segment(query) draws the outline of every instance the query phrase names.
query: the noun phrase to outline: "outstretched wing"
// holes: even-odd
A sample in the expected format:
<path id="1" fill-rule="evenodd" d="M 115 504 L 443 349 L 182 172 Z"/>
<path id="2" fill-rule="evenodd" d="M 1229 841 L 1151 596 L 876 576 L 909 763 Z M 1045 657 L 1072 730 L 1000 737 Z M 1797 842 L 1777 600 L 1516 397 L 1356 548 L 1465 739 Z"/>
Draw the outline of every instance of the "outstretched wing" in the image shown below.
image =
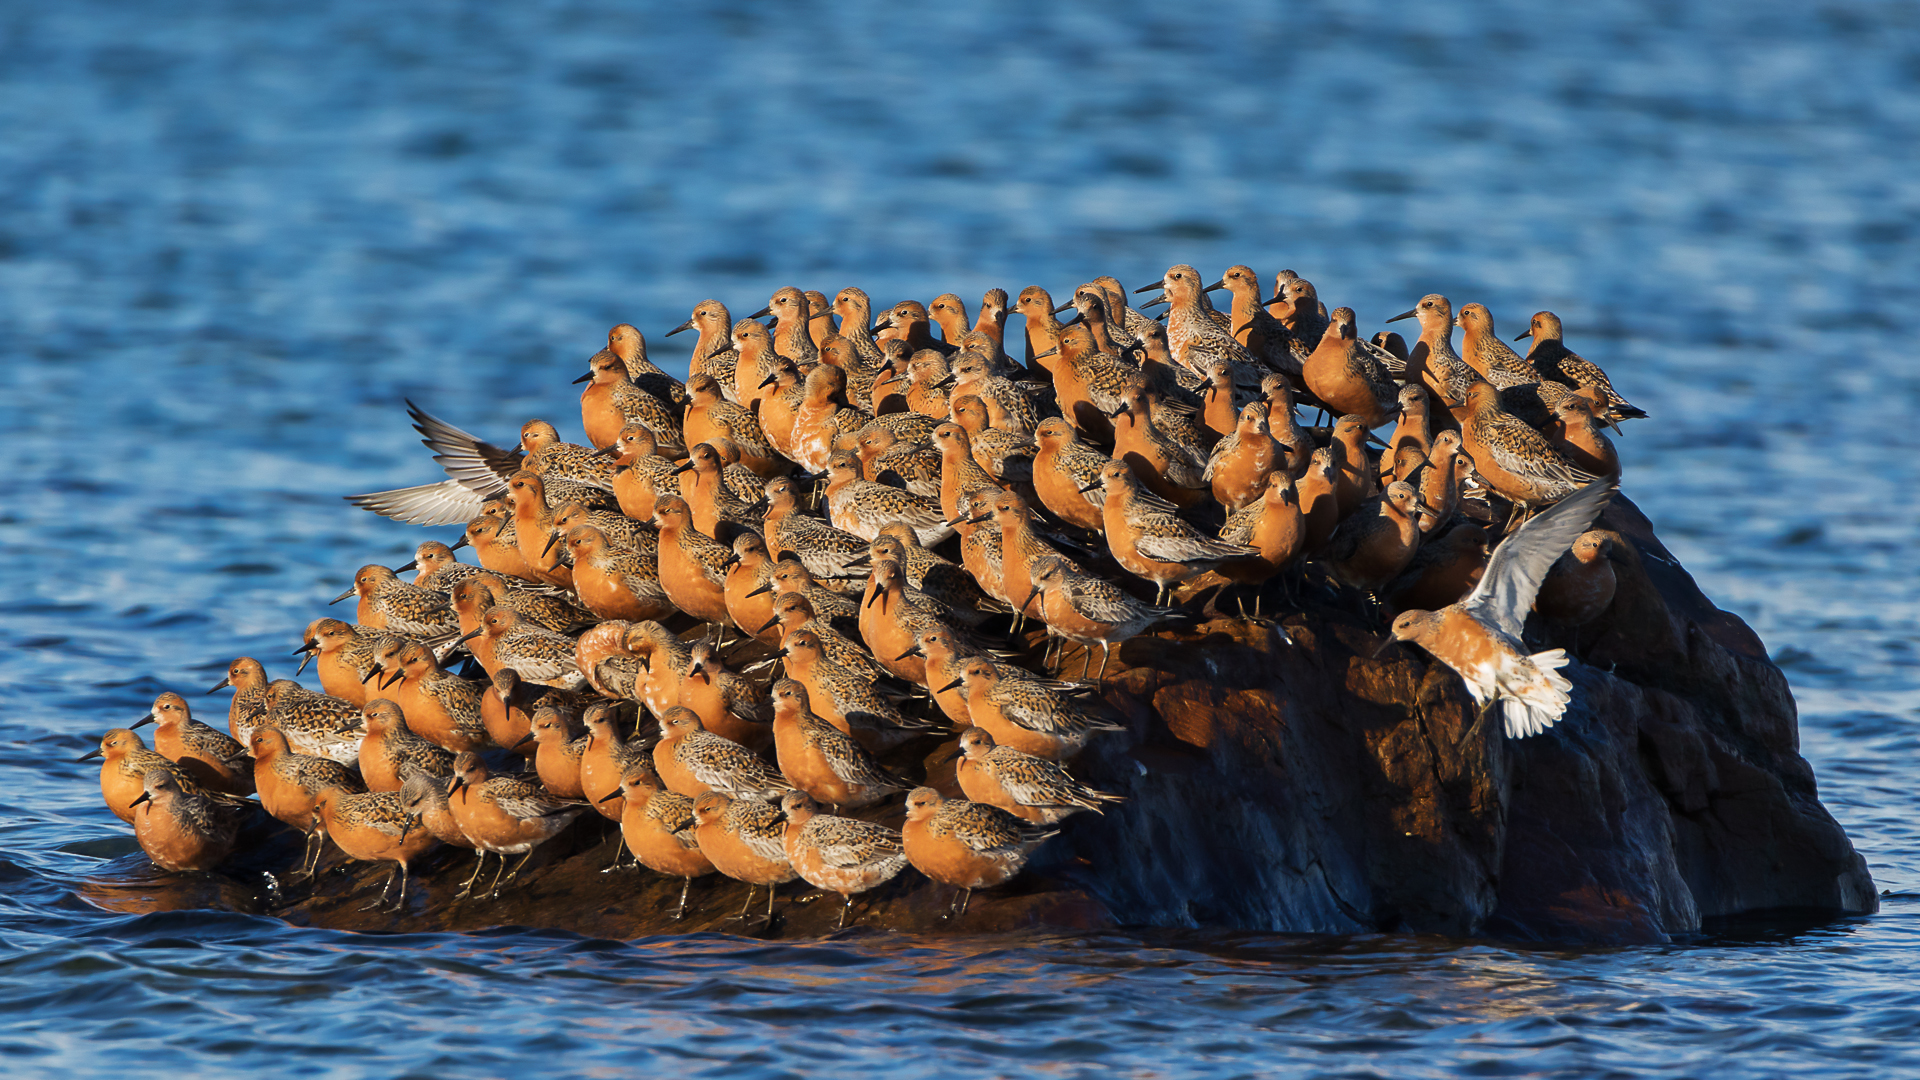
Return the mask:
<path id="1" fill-rule="evenodd" d="M 453 479 L 484 496 L 491 496 L 506 491 L 506 481 L 520 468 L 526 454 L 518 448 L 506 449 L 496 446 L 427 413 L 409 400 L 407 406 L 415 427 L 423 436 L 423 443 L 436 452 L 434 458 Z"/>
<path id="2" fill-rule="evenodd" d="M 441 482 L 343 497 L 353 505 L 402 522 L 430 527 L 466 523 L 480 514 L 485 497 L 457 480 Z"/>
<path id="3" fill-rule="evenodd" d="M 1523 525 L 1496 548 L 1479 585 L 1462 604 L 1469 613 L 1516 639 L 1521 637 L 1523 623 L 1541 584 L 1552 565 L 1594 521 L 1617 491 L 1617 479 L 1591 482 Z"/>

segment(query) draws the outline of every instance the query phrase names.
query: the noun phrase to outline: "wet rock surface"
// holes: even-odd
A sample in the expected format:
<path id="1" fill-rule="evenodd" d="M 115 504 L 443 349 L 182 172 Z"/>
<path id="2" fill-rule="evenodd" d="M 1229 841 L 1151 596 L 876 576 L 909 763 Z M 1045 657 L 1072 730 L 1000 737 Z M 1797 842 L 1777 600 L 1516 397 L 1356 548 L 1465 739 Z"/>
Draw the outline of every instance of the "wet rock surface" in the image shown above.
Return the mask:
<path id="1" fill-rule="evenodd" d="M 854 901 L 852 923 L 916 932 L 1094 928 L 1118 925 L 1193 926 L 1315 933 L 1398 931 L 1590 942 L 1649 942 L 1698 930 L 1703 919 L 1774 909 L 1873 912 L 1878 900 L 1864 862 L 1818 799 L 1813 773 L 1798 751 L 1796 709 L 1786 681 L 1750 628 L 1712 604 L 1659 542 L 1643 514 L 1621 497 L 1595 526 L 1612 534 L 1618 595 L 1601 619 L 1577 630 L 1529 626 L 1536 647 L 1568 647 L 1575 700 L 1563 721 L 1540 737 L 1507 740 L 1496 715 L 1480 718 L 1456 675 L 1404 645 L 1380 648 L 1381 625 L 1313 587 L 1299 609 L 1271 622 L 1212 616 L 1117 648 L 1103 698 L 1128 731 L 1097 740 L 1072 765 L 1086 783 L 1127 796 L 1103 815 L 1074 815 L 1010 887 L 975 894 L 963 916 L 950 915 L 953 892 L 911 871 Z M 227 875 L 155 876 L 137 852 L 112 863 L 85 898 L 118 911 L 217 906 L 274 915 L 293 923 L 372 931 L 465 930 L 531 924 L 609 938 L 710 930 L 804 937 L 833 931 L 843 905 L 797 881 L 780 887 L 770 926 L 761 890 L 745 920 L 746 887 L 714 875 L 693 882 L 685 918 L 674 918 L 682 883 L 631 865 L 607 873 L 616 845 L 612 823 L 584 814 L 495 899 L 453 899 L 472 867 L 472 853 L 442 849 L 419 866 L 405 911 L 362 910 L 377 897 L 389 866 L 346 865 L 332 848 L 319 879 L 268 890 L 263 873 L 291 866 L 299 845 L 291 833 L 259 846 Z M 958 795 L 941 746 L 913 748 L 930 762 L 929 783 Z M 872 816 L 897 827 L 897 804 Z"/>

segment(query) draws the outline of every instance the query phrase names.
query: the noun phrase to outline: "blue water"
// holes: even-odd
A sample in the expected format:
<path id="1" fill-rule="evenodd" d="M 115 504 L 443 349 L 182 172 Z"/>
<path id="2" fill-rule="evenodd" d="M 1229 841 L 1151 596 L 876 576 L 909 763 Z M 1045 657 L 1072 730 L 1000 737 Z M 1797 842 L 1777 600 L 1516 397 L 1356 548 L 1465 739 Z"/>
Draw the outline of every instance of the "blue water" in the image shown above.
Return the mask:
<path id="1" fill-rule="evenodd" d="M 1920 1064 L 1920 836 L 1912 820 L 1920 592 L 1909 558 L 1920 538 L 1920 379 L 1906 331 L 1920 298 L 1920 11 L 1910 4 L 1433 4 L 991 5 L 914 14 L 891 4 L 673 6 L 184 3 L 0 5 L 0 690 L 0 1071 L 9 1076 L 596 1074 L 1241 1076 L 1912 1074 Z M 1889 892 L 1874 918 L 1737 924 L 1661 948 L 1554 950 L 1436 939 L 1141 936 L 947 941 L 868 931 L 805 945 L 706 937 L 605 943 L 521 929 L 466 936 L 364 937 L 233 915 L 110 913 L 93 904 L 131 844 L 75 756 L 166 688 L 203 689 L 235 654 L 281 657 L 360 563 L 402 559 L 422 534 L 349 508 L 337 495 L 436 477 L 398 409 L 403 395 L 499 438 L 533 414 L 578 431 L 571 379 L 616 320 L 646 329 L 659 359 L 684 364 L 684 346 L 659 336 L 708 295 L 750 312 L 777 286 L 864 286 L 878 301 L 1042 283 L 1059 294 L 1101 271 L 1137 285 L 1174 262 L 1298 269 L 1371 330 L 1430 290 L 1488 304 L 1508 335 L 1544 307 L 1652 418 L 1621 440 L 1629 490 L 1711 596 L 1755 625 L 1791 678 L 1822 795 Z"/>

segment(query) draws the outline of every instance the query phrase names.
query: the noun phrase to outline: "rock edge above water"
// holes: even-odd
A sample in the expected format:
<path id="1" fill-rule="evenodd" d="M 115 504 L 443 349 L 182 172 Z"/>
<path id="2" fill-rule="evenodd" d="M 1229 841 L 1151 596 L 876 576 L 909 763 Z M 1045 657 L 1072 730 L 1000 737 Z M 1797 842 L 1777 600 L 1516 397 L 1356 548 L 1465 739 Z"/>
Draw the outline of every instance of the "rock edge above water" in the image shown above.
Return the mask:
<path id="1" fill-rule="evenodd" d="M 1710 603 L 1629 501 L 1620 497 L 1595 526 L 1612 532 L 1619 589 L 1611 610 L 1573 637 L 1542 628 L 1538 647 L 1569 646 L 1575 700 L 1562 722 L 1542 736 L 1512 741 L 1478 717 L 1456 675 L 1403 645 L 1372 659 L 1381 628 L 1349 611 L 1312 605 L 1272 625 L 1222 617 L 1131 641 L 1116 651 L 1104 698 L 1129 730 L 1097 742 L 1073 764 L 1083 781 L 1128 797 L 1104 815 L 1077 814 L 1011 887 L 976 894 L 963 918 L 946 917 L 951 891 L 910 871 L 854 904 L 858 925 L 920 932 L 1090 929 L 1113 926 L 1201 927 L 1305 933 L 1407 932 L 1600 943 L 1654 942 L 1698 930 L 1704 918 L 1790 908 L 1867 914 L 1879 905 L 1865 862 L 1818 799 L 1813 771 L 1799 753 L 1796 708 L 1786 680 L 1750 627 Z M 521 880 L 496 901 L 450 899 L 472 866 L 470 853 L 443 851 L 422 865 L 406 912 L 361 911 L 377 894 L 387 866 L 355 866 L 268 898 L 250 871 L 290 866 L 297 848 L 286 838 L 260 846 L 235 876 L 151 876 L 136 852 L 83 886 L 83 898 L 116 911 L 210 907 L 262 912 L 302 925 L 373 931 L 470 930 L 518 923 L 612 939 L 716 929 L 806 938 L 833 931 L 842 905 L 795 882 L 782 888 L 773 927 L 734 920 L 747 890 L 716 876 L 694 882 L 687 918 L 672 919 L 681 884 L 639 868 L 603 873 L 615 850 L 609 823 L 587 816 L 536 856 Z M 953 795 L 950 765 L 929 778 Z"/>

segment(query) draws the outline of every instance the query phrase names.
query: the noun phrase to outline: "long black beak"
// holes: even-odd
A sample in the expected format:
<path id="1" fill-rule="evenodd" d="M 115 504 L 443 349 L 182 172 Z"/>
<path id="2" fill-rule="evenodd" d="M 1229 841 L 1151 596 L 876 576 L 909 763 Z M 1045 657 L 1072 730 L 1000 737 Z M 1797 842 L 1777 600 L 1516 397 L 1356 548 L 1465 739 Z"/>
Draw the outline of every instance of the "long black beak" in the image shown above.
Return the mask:
<path id="1" fill-rule="evenodd" d="M 230 678 L 224 678 L 205 693 L 211 695 L 221 689 L 226 688 L 232 685 Z"/>
<path id="2" fill-rule="evenodd" d="M 890 328 L 893 324 L 890 316 L 884 316 L 876 320 L 870 330 L 870 333 Z"/>
<path id="3" fill-rule="evenodd" d="M 535 741 L 536 736 L 531 732 L 516 742 L 513 746 L 508 749 L 512 750 L 516 750 L 530 742 Z"/>
<path id="4" fill-rule="evenodd" d="M 1059 350 L 1058 346 L 1034 355 L 1035 360 L 1058 354 Z"/>
<path id="5" fill-rule="evenodd" d="M 357 590 L 357 586 L 347 590 L 329 602 L 329 606 L 336 604 L 350 597 L 354 596 Z"/>
<path id="6" fill-rule="evenodd" d="M 469 540 L 464 534 L 453 543 L 448 545 L 449 551 L 454 551 L 469 546 Z"/>
<path id="7" fill-rule="evenodd" d="M 863 606 L 869 607 L 876 603 L 881 594 L 879 589 L 874 589 L 864 602 Z"/>
<path id="8" fill-rule="evenodd" d="M 481 635 L 486 631 L 483 626 L 457 639 L 453 644 L 457 646 Z"/>
<path id="9" fill-rule="evenodd" d="M 1100 479 L 1089 485 L 1083 486 L 1078 489 L 1082 494 L 1091 492 L 1104 486 L 1104 479 Z"/>
<path id="10" fill-rule="evenodd" d="M 1070 301 L 1052 309 L 1052 314 L 1057 314 L 1066 311 L 1074 306 L 1073 302 Z"/>
<path id="11" fill-rule="evenodd" d="M 771 314 L 771 309 L 769 305 L 747 316 L 747 318 L 757 319 L 765 317 Z"/>
<path id="12" fill-rule="evenodd" d="M 150 793 L 143 791 L 139 796 L 133 799 L 129 805 L 134 806 L 149 802 L 151 798 Z"/>
<path id="13" fill-rule="evenodd" d="M 1032 603 L 1033 599 L 1041 592 L 1041 586 L 1035 584 L 1030 589 L 1028 596 L 1022 601 L 1021 608 L 1023 610 Z"/>
<path id="14" fill-rule="evenodd" d="M 380 683 L 380 689 L 384 690 L 403 678 L 405 674 L 403 670 L 391 674 Z"/>
<path id="15" fill-rule="evenodd" d="M 1417 308 L 1385 320 L 1388 323 L 1396 322 L 1415 317 L 1417 313 Z"/>
<path id="16" fill-rule="evenodd" d="M 1076 312 L 1075 316 L 1068 320 L 1062 324 L 1069 326 L 1077 324 L 1083 321 L 1084 313 Z"/>
<path id="17" fill-rule="evenodd" d="M 417 558 L 393 569 L 394 573 L 399 574 L 416 569 L 418 565 Z"/>
<path id="18" fill-rule="evenodd" d="M 588 373 L 579 377 L 572 381 L 572 384 L 578 384 L 590 381 L 593 377 L 593 372 L 589 371 Z"/>
<path id="19" fill-rule="evenodd" d="M 935 691 L 935 693 L 944 693 L 961 687 L 964 683 L 964 679 L 956 679 Z"/>
<path id="20" fill-rule="evenodd" d="M 773 385 L 777 382 L 778 376 L 778 371 L 768 375 L 759 385 L 759 388 L 764 388 L 768 386 Z"/>
<path id="21" fill-rule="evenodd" d="M 1165 291 L 1164 278 L 1163 281 L 1150 284 L 1133 290 L 1133 294 L 1137 295 L 1155 291 Z"/>
<path id="22" fill-rule="evenodd" d="M 456 776 L 450 785 L 448 793 L 449 797 L 461 790 L 463 787 L 467 786 L 463 778 Z"/>
<path id="23" fill-rule="evenodd" d="M 1374 651 L 1371 655 L 1372 658 L 1378 658 L 1390 647 L 1398 640 L 1389 634 Z"/>
<path id="24" fill-rule="evenodd" d="M 549 552 L 551 548 L 559 539 L 559 535 L 557 531 L 551 534 L 547 542 L 543 547 L 542 552 L 543 557 Z"/>
<path id="25" fill-rule="evenodd" d="M 1277 293 L 1274 297 L 1265 300 L 1261 302 L 1261 306 L 1269 306 L 1284 302 L 1284 293 Z"/>
<path id="26" fill-rule="evenodd" d="M 309 654 L 313 652 L 317 649 L 317 643 L 312 641 L 307 641 L 303 646 L 292 651 L 289 655 L 298 655 Z"/>
<path id="27" fill-rule="evenodd" d="M 73 760 L 76 763 L 81 763 L 97 757 L 103 757 L 103 749 L 97 748 Z"/>
<path id="28" fill-rule="evenodd" d="M 763 584 L 746 594 L 748 599 L 773 590 L 772 583 Z M 763 630 L 768 627 L 762 627 Z"/>
<path id="29" fill-rule="evenodd" d="M 594 451 L 590 456 L 594 458 L 611 457 L 617 456 L 620 452 L 619 444 L 615 443 Z"/>
<path id="30" fill-rule="evenodd" d="M 600 798 L 596 802 L 603 803 L 621 796 L 625 793 L 623 788 L 617 788 L 607 795 Z"/>
<path id="31" fill-rule="evenodd" d="M 755 632 L 756 634 L 763 633 L 779 623 L 780 619 L 776 617 L 769 620 L 764 624 Z"/>
<path id="32" fill-rule="evenodd" d="M 896 662 L 914 656 L 925 656 L 924 651 L 920 646 L 916 645 L 895 658 Z"/>
<path id="33" fill-rule="evenodd" d="M 151 713 L 129 725 L 129 730 L 134 730 L 152 723 L 156 722 L 157 718 Z"/>
<path id="34" fill-rule="evenodd" d="M 689 319 L 664 335 L 669 337 L 693 328 L 695 324 L 693 320 Z"/>
<path id="35" fill-rule="evenodd" d="M 362 680 L 363 684 L 369 682 L 377 675 L 381 673 L 379 667 L 370 668 Z M 385 685 L 384 682 L 381 684 L 383 689 Z"/>
<path id="36" fill-rule="evenodd" d="M 1225 288 L 1224 278 L 1223 279 L 1205 287 L 1204 292 L 1208 292 L 1217 291 Z"/>

